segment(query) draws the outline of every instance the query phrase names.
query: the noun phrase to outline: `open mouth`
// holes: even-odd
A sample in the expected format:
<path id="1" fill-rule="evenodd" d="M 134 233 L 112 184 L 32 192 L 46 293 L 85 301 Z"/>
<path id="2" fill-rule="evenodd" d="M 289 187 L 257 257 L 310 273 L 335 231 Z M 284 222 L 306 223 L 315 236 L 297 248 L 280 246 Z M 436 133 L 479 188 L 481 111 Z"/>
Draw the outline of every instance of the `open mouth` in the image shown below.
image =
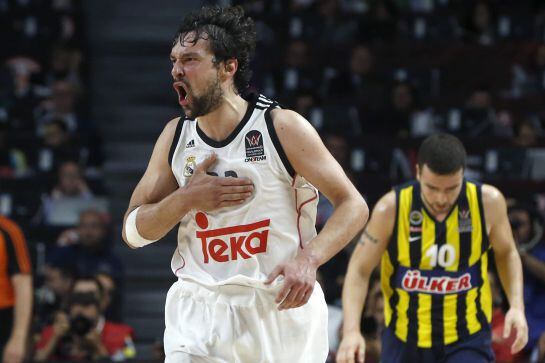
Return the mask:
<path id="1" fill-rule="evenodd" d="M 184 82 L 180 81 L 173 83 L 173 87 L 177 93 L 178 95 L 178 101 L 181 106 L 187 106 L 189 102 L 189 96 L 188 87 Z"/>

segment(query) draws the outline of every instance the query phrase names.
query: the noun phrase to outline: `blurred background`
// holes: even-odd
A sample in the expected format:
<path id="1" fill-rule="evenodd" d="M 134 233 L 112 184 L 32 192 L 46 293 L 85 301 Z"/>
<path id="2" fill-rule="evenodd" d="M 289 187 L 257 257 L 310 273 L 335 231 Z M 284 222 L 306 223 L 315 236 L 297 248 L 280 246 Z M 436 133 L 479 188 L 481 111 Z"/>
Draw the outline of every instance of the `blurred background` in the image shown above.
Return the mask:
<path id="1" fill-rule="evenodd" d="M 172 232 L 165 240 L 141 250 L 131 250 L 122 243 L 120 229 L 130 194 L 145 169 L 154 143 L 167 121 L 182 114 L 171 84 L 169 53 L 173 35 L 186 12 L 206 4 L 242 5 L 256 23 L 258 38 L 251 88 L 304 115 L 320 133 L 326 145 L 371 205 L 394 184 L 413 178 L 417 147 L 424 136 L 443 130 L 461 137 L 469 153 L 466 176 L 498 187 L 510 200 L 510 217 L 525 269 L 525 291 L 531 341 L 522 355 L 511 356 L 500 334 L 493 334 L 498 362 L 542 362 L 545 355 L 545 250 L 542 219 L 545 214 L 545 0 L 255 0 L 251 1 L 135 0 L 0 0 L 0 213 L 18 224 L 24 233 L 33 268 L 35 301 L 28 355 L 44 362 L 96 358 L 92 348 L 77 342 L 99 324 L 107 354 L 113 361 L 161 359 L 164 298 L 174 278 L 169 265 L 176 241 Z M 341 287 L 351 249 L 351 245 L 319 270 L 330 309 L 330 348 L 332 360 L 338 343 Z M 382 301 L 377 283 L 371 286 L 363 326 L 368 343 L 367 362 L 376 362 L 382 326 Z M 494 333 L 501 331 L 506 302 L 499 289 L 495 297 Z M 324 197 L 319 204 L 317 228 L 321 228 L 333 210 Z M 75 319 L 81 309 L 88 309 L 87 322 Z"/>

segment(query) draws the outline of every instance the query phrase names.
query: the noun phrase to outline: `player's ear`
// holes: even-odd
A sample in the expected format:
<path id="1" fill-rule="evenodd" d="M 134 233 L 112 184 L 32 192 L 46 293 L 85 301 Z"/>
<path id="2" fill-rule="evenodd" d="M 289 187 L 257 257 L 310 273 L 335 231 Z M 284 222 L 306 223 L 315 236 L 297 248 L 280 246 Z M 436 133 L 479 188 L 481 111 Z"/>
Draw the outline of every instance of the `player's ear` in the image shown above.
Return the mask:
<path id="1" fill-rule="evenodd" d="M 417 163 L 416 165 L 416 177 L 418 181 L 420 180 L 420 176 L 421 170 L 419 165 Z"/>
<path id="2" fill-rule="evenodd" d="M 238 68 L 238 63 L 237 59 L 233 58 L 231 59 L 225 60 L 222 69 L 223 72 L 226 77 L 233 77 L 236 72 Z"/>

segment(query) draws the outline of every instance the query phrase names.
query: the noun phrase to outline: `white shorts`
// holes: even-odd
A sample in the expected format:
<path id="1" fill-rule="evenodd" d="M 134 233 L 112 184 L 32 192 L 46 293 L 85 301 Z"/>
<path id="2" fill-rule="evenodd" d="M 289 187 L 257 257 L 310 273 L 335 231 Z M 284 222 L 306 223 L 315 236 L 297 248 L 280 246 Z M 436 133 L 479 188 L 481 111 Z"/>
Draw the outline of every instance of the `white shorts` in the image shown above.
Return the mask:
<path id="1" fill-rule="evenodd" d="M 258 363 L 262 362 L 319 363 L 325 362 L 328 354 L 327 306 L 320 286 L 317 282 L 307 305 L 298 308 L 279 311 L 274 299 L 281 287 L 282 283 L 270 288 L 259 282 L 253 282 L 253 286 L 248 286 L 248 279 L 242 278 L 241 284 L 236 284 L 236 279 L 228 284 L 217 286 L 206 286 L 187 280 L 180 280 L 174 283 L 168 292 L 166 300 L 164 345 L 167 363 L 196 363 L 200 362 L 229 363 Z"/>

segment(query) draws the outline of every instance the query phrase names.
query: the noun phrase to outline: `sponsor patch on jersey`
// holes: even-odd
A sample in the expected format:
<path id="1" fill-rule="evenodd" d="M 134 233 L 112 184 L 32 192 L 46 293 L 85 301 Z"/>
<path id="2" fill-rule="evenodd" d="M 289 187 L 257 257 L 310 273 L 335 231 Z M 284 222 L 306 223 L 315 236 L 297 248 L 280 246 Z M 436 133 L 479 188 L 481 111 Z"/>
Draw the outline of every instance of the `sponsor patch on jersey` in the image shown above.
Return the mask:
<path id="1" fill-rule="evenodd" d="M 474 265 L 459 271 L 447 271 L 440 269 L 419 269 L 406 266 L 398 266 L 395 275 L 393 287 L 402 289 L 410 293 L 421 293 L 443 295 L 460 293 L 482 285 L 483 281 L 480 277 L 480 264 L 474 264 Z"/>
<path id="2" fill-rule="evenodd" d="M 257 254 L 266 252 L 267 247 L 270 219 L 267 219 L 249 224 L 233 226 L 215 229 L 207 229 L 209 225 L 208 217 L 202 212 L 198 212 L 195 217 L 196 223 L 203 231 L 196 231 L 196 237 L 201 240 L 203 256 L 203 261 L 206 265 L 212 260 L 216 262 L 227 262 L 242 259 L 248 259 Z"/>
<path id="3" fill-rule="evenodd" d="M 472 231 L 472 223 L 471 219 L 470 210 L 466 209 L 460 209 L 459 212 L 459 228 L 458 226 L 459 233 L 467 233 Z"/>
<path id="4" fill-rule="evenodd" d="M 186 177 L 191 177 L 193 174 L 195 170 L 196 166 L 196 157 L 194 156 L 189 156 L 186 158 L 186 162 L 183 171 L 183 175 Z"/>
<path id="5" fill-rule="evenodd" d="M 191 140 L 186 144 L 185 148 L 188 149 L 186 148 L 191 148 L 195 147 L 195 143 L 193 138 L 192 140 Z"/>
<path id="6" fill-rule="evenodd" d="M 407 270 L 402 279 L 402 287 L 405 291 L 412 292 L 417 292 L 435 294 L 453 294 L 466 291 L 472 288 L 471 277 L 470 273 L 465 273 L 459 277 L 443 276 L 432 277 L 422 276 L 420 270 Z"/>
<path id="7" fill-rule="evenodd" d="M 254 130 L 250 130 L 245 136 L 245 147 L 246 155 L 245 162 L 252 162 L 266 160 L 266 156 L 264 151 L 264 147 L 263 140 L 261 132 Z"/>

